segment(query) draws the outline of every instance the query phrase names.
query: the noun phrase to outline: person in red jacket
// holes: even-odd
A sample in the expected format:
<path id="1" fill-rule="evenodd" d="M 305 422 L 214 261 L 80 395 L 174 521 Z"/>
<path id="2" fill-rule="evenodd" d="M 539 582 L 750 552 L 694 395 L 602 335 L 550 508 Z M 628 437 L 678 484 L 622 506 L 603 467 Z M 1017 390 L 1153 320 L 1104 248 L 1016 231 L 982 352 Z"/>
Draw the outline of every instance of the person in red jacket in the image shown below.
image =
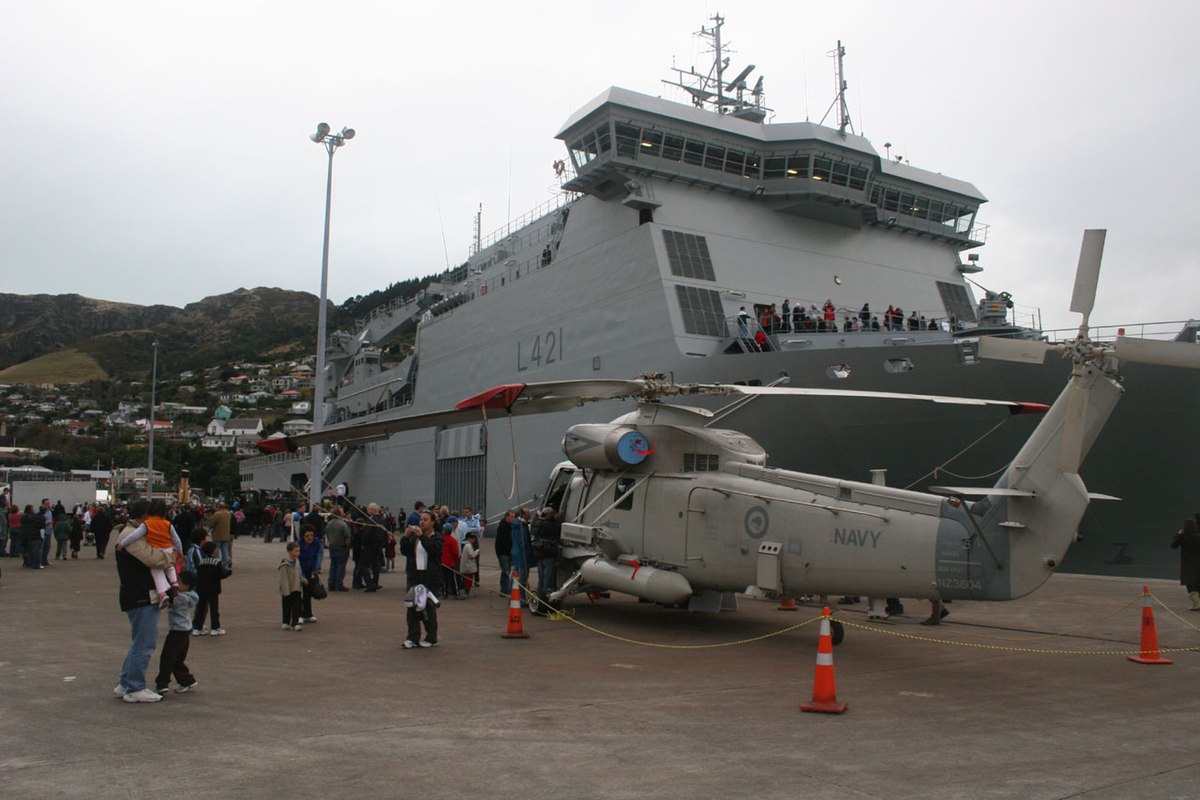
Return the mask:
<path id="1" fill-rule="evenodd" d="M 461 596 L 460 586 L 458 578 L 457 568 L 459 563 L 460 551 L 458 542 L 454 535 L 454 525 L 447 523 L 443 525 L 443 543 L 441 553 L 441 562 L 445 595 L 448 597 L 457 598 Z"/>

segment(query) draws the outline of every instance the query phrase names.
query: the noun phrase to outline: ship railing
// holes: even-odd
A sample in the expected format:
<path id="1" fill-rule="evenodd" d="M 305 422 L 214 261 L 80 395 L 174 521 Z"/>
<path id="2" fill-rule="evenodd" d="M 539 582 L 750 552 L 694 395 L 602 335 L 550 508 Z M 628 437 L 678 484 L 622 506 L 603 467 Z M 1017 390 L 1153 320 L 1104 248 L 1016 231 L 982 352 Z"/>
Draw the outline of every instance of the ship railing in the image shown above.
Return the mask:
<path id="1" fill-rule="evenodd" d="M 535 208 L 516 219 L 510 221 L 481 239 L 479 243 L 471 247 L 471 256 L 476 255 L 496 243 L 502 240 L 541 217 L 566 205 L 578 197 L 578 193 L 564 191 L 555 195 Z"/>
<path id="2" fill-rule="evenodd" d="M 1088 337 L 1094 342 L 1113 342 L 1120 335 L 1167 341 L 1197 341 L 1197 329 L 1200 325 L 1196 320 L 1179 320 L 1133 323 L 1118 325 L 1090 326 L 1088 330 Z M 1052 343 L 1071 341 L 1078 336 L 1079 328 L 1066 328 L 1042 331 L 1043 338 Z"/>
<path id="3" fill-rule="evenodd" d="M 283 452 L 257 456 L 239 461 L 239 470 L 250 470 L 259 467 L 294 461 L 302 461 L 310 458 L 309 447 L 300 447 L 294 452 Z"/>

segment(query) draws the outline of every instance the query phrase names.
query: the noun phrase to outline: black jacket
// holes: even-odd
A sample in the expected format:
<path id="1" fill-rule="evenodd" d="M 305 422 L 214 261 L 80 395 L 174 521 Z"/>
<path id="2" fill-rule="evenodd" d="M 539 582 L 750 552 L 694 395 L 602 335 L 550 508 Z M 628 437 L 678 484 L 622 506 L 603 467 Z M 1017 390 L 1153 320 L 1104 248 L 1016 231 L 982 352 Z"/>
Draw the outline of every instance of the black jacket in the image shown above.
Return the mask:
<path id="1" fill-rule="evenodd" d="M 511 523 L 506 519 L 502 519 L 498 524 L 496 530 L 495 551 L 498 556 L 511 557 L 512 543 Z"/>
<path id="2" fill-rule="evenodd" d="M 414 535 L 401 537 L 399 544 L 401 553 L 406 557 L 406 573 L 407 583 L 410 588 L 419 584 L 425 585 L 427 589 L 437 592 L 442 590 L 442 573 L 440 562 L 442 547 L 442 539 L 435 535 L 420 537 Z M 416 563 L 416 544 L 419 538 L 427 554 L 427 569 L 419 570 Z"/>
<path id="3" fill-rule="evenodd" d="M 155 589 L 154 581 L 149 568 L 123 550 L 117 550 L 115 559 L 120 582 L 119 599 L 121 611 L 127 611 L 152 604 L 151 596 Z"/>
<path id="4" fill-rule="evenodd" d="M 208 597 L 218 596 L 221 592 L 221 583 L 223 579 L 229 577 L 232 573 L 218 557 L 204 558 L 196 571 L 196 589 L 199 594 Z"/>

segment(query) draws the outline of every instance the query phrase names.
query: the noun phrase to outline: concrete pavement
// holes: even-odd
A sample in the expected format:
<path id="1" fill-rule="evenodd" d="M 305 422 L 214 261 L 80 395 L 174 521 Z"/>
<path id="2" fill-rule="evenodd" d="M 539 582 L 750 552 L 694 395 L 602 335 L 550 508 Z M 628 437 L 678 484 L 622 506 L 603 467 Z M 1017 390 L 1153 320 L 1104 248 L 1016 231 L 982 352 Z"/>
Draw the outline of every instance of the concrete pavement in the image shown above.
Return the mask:
<path id="1" fill-rule="evenodd" d="M 780 613 L 773 602 L 742 600 L 738 612 L 709 615 L 661 608 L 617 595 L 593 604 L 578 596 L 569 602 L 577 618 L 606 636 L 567 622 L 524 616 L 528 640 L 503 640 L 508 602 L 494 593 L 442 604 L 440 648 L 404 652 L 403 573 L 384 574 L 384 591 L 339 593 L 316 605 L 319 621 L 299 633 L 280 631 L 275 572 L 283 547 L 242 538 L 235 544 L 235 570 L 221 599 L 225 637 L 193 637 L 189 662 L 200 683 L 194 692 L 146 705 L 125 704 L 111 694 L 129 639 L 128 622 L 118 608 L 115 566 L 84 549 L 82 558 L 32 572 L 5 558 L 0 586 L 0 797 L 322 797 L 823 798 L 1200 797 L 1200 653 L 1176 652 L 1174 666 L 1137 666 L 1121 655 L 1063 655 L 1039 651 L 1137 651 L 1141 580 L 1059 575 L 1030 597 L 1007 604 L 956 602 L 940 628 L 919 626 L 929 604 L 909 600 L 907 617 L 867 624 L 864 603 L 837 611 L 850 626 L 834 656 L 839 699 L 850 704 L 841 717 L 800 713 L 812 690 L 818 625 L 731 646 L 815 618 L 819 608 Z M 1200 614 L 1187 613 L 1185 591 L 1173 581 L 1148 582 L 1177 615 L 1155 607 L 1162 648 L 1200 647 Z M 498 578 L 490 541 L 484 543 L 484 585 L 495 590 Z M 690 650 L 634 644 L 700 645 Z"/>

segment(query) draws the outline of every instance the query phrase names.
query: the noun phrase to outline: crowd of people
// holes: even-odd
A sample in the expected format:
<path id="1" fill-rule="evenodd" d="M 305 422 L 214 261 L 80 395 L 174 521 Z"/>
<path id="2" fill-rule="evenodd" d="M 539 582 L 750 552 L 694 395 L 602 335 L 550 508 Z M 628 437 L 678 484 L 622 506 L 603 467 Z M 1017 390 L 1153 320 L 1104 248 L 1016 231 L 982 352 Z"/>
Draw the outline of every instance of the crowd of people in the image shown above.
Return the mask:
<path id="1" fill-rule="evenodd" d="M 822 333 L 873 331 L 961 330 L 961 326 L 953 315 L 945 319 L 929 318 L 913 310 L 907 317 L 899 305 L 889 305 L 881 316 L 872 311 L 868 302 L 857 311 L 837 307 L 829 298 L 819 307 L 814 303 L 807 306 L 799 302 L 793 305 L 787 298 L 778 307 L 774 304 L 756 304 L 754 315 L 742 305 L 737 316 L 738 336 L 754 344 L 755 349 L 770 349 L 768 337 L 772 335 L 809 332 Z"/>

